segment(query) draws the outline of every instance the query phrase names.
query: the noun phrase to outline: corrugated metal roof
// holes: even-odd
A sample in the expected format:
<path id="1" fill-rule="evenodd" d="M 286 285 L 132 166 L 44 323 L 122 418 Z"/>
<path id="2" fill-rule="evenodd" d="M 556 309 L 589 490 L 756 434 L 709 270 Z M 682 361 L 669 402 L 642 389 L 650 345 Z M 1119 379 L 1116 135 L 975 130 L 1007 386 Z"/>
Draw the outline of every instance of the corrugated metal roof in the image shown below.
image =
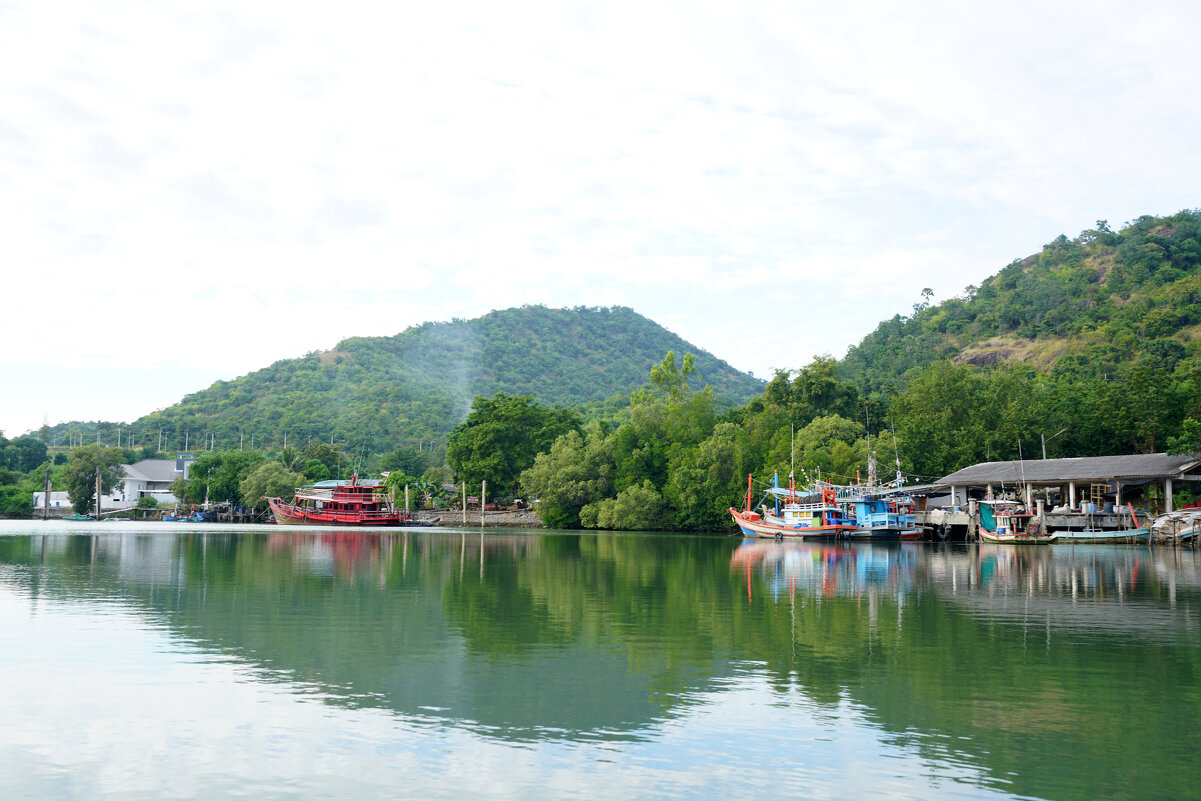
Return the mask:
<path id="1" fill-rule="evenodd" d="M 169 482 L 182 474 L 175 471 L 176 461 L 172 459 L 149 459 L 140 461 L 130 465 L 124 465 L 126 475 L 131 478 L 156 482 Z"/>
<path id="2" fill-rule="evenodd" d="M 939 480 L 938 484 L 949 485 L 1031 482 L 1036 483 L 1051 483 L 1063 481 L 1102 481 L 1110 479 L 1159 478 L 1177 477 L 1201 464 L 1196 455 L 1173 455 L 1158 453 L 1112 456 L 995 462 L 986 462 L 962 469 Z"/>

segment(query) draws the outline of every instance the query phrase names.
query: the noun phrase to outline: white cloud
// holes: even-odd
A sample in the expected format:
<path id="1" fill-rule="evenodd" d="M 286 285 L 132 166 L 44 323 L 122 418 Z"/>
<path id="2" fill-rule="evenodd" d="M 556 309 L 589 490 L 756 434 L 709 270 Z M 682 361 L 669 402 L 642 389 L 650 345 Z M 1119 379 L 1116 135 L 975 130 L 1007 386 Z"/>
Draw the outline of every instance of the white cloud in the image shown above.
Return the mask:
<path id="1" fill-rule="evenodd" d="M 995 8 L 932 1 L 916 5 L 845 4 L 449 4 L 420 6 L 201 3 L 9 4 L 0 27 L 0 219 L 4 219 L 7 290 L 45 302 L 17 304 L 0 322 L 8 363 L 188 364 L 205 374 L 237 374 L 356 335 L 394 333 L 412 324 L 526 303 L 631 305 L 745 370 L 801 366 L 811 353 L 840 353 L 884 318 L 909 311 L 923 285 L 946 297 L 1060 234 L 1195 205 L 1201 158 L 1191 140 L 1201 115 L 1191 104 L 1192 42 L 1201 14 L 1192 3 L 1166 3 L 1140 18 L 1115 3 L 1057 7 L 1028 3 Z M 6 402 L 0 424 L 11 431 L 39 424 L 42 412 Z M 740 290 L 765 306 L 756 314 L 731 313 L 729 299 Z M 768 337 L 811 344 L 787 350 L 800 360 L 786 365 Z M 153 331 L 167 337 L 129 349 L 111 341 Z M 147 386 L 124 387 L 132 407 Z M 97 416 L 83 404 L 68 416 Z"/>

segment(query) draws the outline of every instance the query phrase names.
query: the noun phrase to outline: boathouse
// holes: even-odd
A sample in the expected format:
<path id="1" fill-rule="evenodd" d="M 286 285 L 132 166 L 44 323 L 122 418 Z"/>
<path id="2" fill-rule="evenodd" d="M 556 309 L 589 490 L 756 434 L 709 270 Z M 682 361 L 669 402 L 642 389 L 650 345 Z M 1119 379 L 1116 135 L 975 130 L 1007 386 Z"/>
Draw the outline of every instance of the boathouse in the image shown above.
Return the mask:
<path id="1" fill-rule="evenodd" d="M 1172 493 L 1175 484 L 1182 481 L 1201 481 L 1201 459 L 1195 454 L 1175 455 L 1156 453 L 1112 456 L 986 462 L 964 468 L 940 479 L 936 483 L 949 488 L 952 505 L 967 504 L 969 489 L 993 495 L 1005 490 L 1020 493 L 1028 508 L 1033 506 L 1033 494 L 1036 489 L 1059 491 L 1060 502 L 1075 510 L 1082 503 L 1100 503 L 1111 498 L 1115 506 L 1122 507 L 1124 495 L 1128 497 L 1151 484 L 1163 487 L 1164 512 L 1173 511 Z"/>

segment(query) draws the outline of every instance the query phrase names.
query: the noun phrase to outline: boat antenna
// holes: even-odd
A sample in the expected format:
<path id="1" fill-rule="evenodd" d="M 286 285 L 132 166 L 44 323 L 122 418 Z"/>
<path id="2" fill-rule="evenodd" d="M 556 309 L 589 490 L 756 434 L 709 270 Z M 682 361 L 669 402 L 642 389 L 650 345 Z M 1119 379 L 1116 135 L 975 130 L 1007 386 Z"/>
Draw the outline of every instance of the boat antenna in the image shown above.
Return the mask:
<path id="1" fill-rule="evenodd" d="M 903 483 L 900 460 L 899 459 L 899 449 L 895 432 L 895 424 L 890 422 L 892 436 L 894 443 L 894 449 L 896 472 L 896 478 L 898 489 L 900 488 Z"/>
<path id="2" fill-rule="evenodd" d="M 790 423 L 790 475 L 795 475 L 795 423 Z"/>

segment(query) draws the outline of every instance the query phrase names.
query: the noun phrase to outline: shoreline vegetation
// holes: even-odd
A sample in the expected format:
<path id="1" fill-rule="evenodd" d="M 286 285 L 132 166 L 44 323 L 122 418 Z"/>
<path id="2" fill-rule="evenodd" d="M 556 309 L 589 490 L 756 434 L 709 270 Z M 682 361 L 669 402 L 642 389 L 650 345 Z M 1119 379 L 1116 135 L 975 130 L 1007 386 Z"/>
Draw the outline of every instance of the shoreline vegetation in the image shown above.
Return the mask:
<path id="1" fill-rule="evenodd" d="M 712 356 L 668 349 L 640 388 L 598 401 L 552 404 L 547 393 L 505 380 L 505 371 L 526 376 L 555 363 L 554 376 L 588 372 L 588 361 L 565 360 L 575 336 L 598 337 L 601 324 L 642 325 L 630 310 L 510 310 L 474 327 L 498 356 L 488 367 L 490 394 L 476 394 L 469 409 L 455 415 L 455 400 L 422 408 L 423 419 L 462 420 L 456 427 L 400 439 L 379 432 L 415 431 L 410 422 L 382 425 L 372 414 L 404 415 L 393 402 L 412 388 L 403 382 L 348 385 L 345 398 L 375 399 L 325 430 L 329 409 L 304 418 L 305 383 L 348 381 L 387 348 L 426 341 L 425 357 L 432 357 L 430 338 L 468 329 L 419 327 L 387 341 L 347 340 L 333 351 L 269 369 L 292 376 L 287 394 L 275 396 L 266 375 L 254 374 L 264 398 L 249 398 L 237 382 L 222 382 L 154 418 L 175 425 L 138 450 L 85 440 L 147 442 L 147 430 L 101 424 L 65 424 L 11 440 L 0 437 L 0 515 L 28 517 L 30 500 L 50 472 L 53 489 L 69 491 L 76 511 L 87 511 L 97 468 L 108 490 L 117 485 L 119 464 L 171 455 L 182 445 L 196 452 L 189 480 L 171 488 L 181 502 L 227 501 L 257 506 L 262 495 L 285 495 L 306 482 L 386 472 L 389 487 L 409 491 L 417 509 L 455 505 L 457 487 L 487 484 L 489 500 L 533 506 L 547 527 L 625 530 L 727 531 L 731 528 L 727 510 L 745 491 L 746 476 L 785 476 L 795 467 L 798 485 L 815 474 L 841 484 L 866 476 L 870 456 L 880 465 L 898 463 L 909 484 L 925 483 L 982 461 L 1201 450 L 1201 210 L 1164 217 L 1141 217 L 1115 232 L 1103 221 L 1071 240 L 1063 236 L 956 297 L 935 304 L 932 291 L 924 289 L 911 314 L 884 321 L 841 360 L 821 356 L 800 370 L 781 370 L 740 402 L 714 390 Z M 1181 488 L 1175 498 L 1181 505 L 1196 501 L 1193 488 Z M 230 436 L 233 419 L 258 435 Z M 288 397 L 292 426 L 275 413 Z M 1159 502 L 1148 488 L 1144 506 Z"/>

